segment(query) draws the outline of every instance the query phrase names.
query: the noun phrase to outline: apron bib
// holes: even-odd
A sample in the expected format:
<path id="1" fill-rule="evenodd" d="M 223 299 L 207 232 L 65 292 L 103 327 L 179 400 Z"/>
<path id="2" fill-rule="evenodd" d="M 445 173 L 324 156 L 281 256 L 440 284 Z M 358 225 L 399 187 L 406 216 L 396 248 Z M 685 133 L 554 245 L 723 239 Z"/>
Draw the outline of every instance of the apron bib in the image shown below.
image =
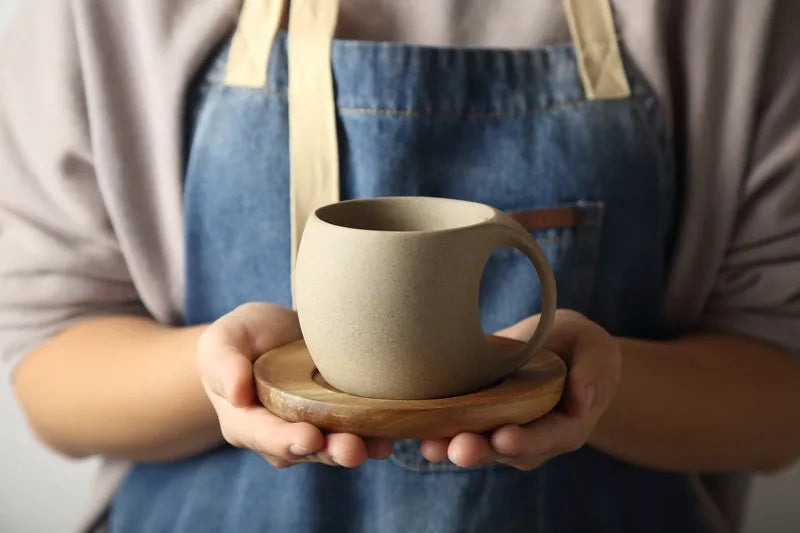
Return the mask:
<path id="1" fill-rule="evenodd" d="M 293 1 L 288 35 L 278 31 L 282 1 L 246 0 L 236 35 L 212 60 L 193 93 L 190 146 L 185 182 L 187 269 L 186 324 L 210 322 L 245 302 L 259 300 L 290 306 L 293 256 L 305 218 L 315 206 L 339 199 L 401 195 L 440 196 L 483 202 L 513 213 L 532 232 L 550 260 L 558 286 L 559 307 L 579 310 L 617 336 L 658 337 L 674 198 L 671 149 L 654 94 L 618 51 L 608 0 L 564 0 L 574 43 L 529 50 L 498 50 L 435 48 L 389 43 L 332 40 L 336 1 Z M 111 531 L 154 532 L 482 531 L 589 532 L 710 532 L 702 519 L 695 487 L 689 476 L 648 470 L 622 462 L 589 447 L 555 458 L 531 473 L 500 465 L 463 469 L 448 462 L 433 464 L 422 458 L 416 440 L 396 443 L 391 458 L 350 470 L 309 463 L 278 471 L 253 452 L 227 446 L 174 464 L 136 464 L 116 494 L 110 515 Z M 540 295 L 535 272 L 521 252 L 502 248 L 488 262 L 481 284 L 480 311 L 485 331 L 495 331 L 539 311 Z"/>

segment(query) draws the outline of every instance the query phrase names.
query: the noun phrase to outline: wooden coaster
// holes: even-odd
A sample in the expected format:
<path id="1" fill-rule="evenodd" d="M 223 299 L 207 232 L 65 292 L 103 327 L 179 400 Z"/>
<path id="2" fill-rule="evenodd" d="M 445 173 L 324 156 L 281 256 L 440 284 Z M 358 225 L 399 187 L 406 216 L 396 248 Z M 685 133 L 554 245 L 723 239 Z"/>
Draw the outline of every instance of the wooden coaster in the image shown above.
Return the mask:
<path id="1" fill-rule="evenodd" d="M 564 388 L 566 369 L 564 362 L 553 352 L 542 350 L 526 365 L 497 384 L 471 394 L 431 400 L 394 400 L 365 398 L 347 394 L 331 387 L 317 371 L 303 341 L 298 341 L 267 352 L 256 361 L 254 370 L 257 394 L 261 402 L 274 414 L 291 422 L 306 421 L 328 432 L 346 432 L 366 437 L 409 438 L 446 438 L 465 431 L 483 432 L 508 424 L 521 424 L 537 419 L 548 412 L 558 403 Z M 521 342 L 487 334 L 487 340 L 493 349 L 506 352 L 520 350 Z"/>

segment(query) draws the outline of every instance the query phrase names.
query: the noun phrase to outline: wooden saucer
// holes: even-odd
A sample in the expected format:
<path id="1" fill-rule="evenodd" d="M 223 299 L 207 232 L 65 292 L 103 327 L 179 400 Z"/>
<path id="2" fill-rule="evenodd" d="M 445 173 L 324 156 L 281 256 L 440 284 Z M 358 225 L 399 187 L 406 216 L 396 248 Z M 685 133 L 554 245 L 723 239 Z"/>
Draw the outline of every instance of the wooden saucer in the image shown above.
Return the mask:
<path id="1" fill-rule="evenodd" d="M 306 421 L 328 432 L 345 432 L 367 437 L 408 438 L 446 438 L 465 431 L 483 432 L 508 424 L 522 424 L 543 416 L 557 404 L 562 394 L 566 375 L 566 365 L 554 352 L 542 350 L 526 365 L 497 384 L 471 394 L 430 400 L 394 400 L 365 398 L 347 394 L 331 387 L 317 371 L 303 341 L 298 341 L 269 351 L 259 357 L 254 366 L 257 394 L 261 402 L 274 414 L 291 422 Z M 497 351 L 519 351 L 522 342 L 487 334 L 488 344 Z"/>

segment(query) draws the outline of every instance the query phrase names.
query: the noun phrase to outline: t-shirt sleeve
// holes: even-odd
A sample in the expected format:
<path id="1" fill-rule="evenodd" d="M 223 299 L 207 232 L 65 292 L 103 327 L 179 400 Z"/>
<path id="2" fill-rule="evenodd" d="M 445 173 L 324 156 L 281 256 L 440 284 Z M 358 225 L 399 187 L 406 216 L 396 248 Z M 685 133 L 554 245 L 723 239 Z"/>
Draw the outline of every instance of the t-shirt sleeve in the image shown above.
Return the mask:
<path id="1" fill-rule="evenodd" d="M 767 341 L 800 355 L 800 65 L 796 21 L 800 21 L 800 2 L 785 1 L 776 3 L 773 24 L 772 41 L 767 51 L 747 174 L 740 190 L 736 221 L 728 248 L 702 319 L 702 325 L 707 328 L 732 332 Z"/>
<path id="2" fill-rule="evenodd" d="M 93 167 L 90 122 L 83 92 L 79 50 L 68 1 L 19 1 L 0 37 L 0 206 L 0 357 L 3 369 L 9 371 L 22 356 L 44 340 L 71 324 L 92 316 L 121 313 L 144 314 L 104 206 L 103 193 L 98 186 Z"/>

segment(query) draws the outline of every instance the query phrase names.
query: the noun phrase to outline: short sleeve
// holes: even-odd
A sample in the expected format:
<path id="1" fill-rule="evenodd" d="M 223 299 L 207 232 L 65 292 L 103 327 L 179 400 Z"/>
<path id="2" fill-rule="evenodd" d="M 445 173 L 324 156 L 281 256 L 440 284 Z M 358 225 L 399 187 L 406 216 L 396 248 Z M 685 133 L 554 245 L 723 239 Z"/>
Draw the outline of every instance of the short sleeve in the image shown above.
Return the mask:
<path id="1" fill-rule="evenodd" d="M 9 370 L 23 355 L 47 338 L 71 324 L 92 316 L 117 313 L 144 314 L 104 207 L 102 191 L 98 187 L 93 168 L 91 137 L 81 79 L 81 70 L 69 3 L 65 0 L 27 0 L 18 4 L 0 39 L 0 220 L 0 356 L 5 370 Z"/>
<path id="2" fill-rule="evenodd" d="M 800 2 L 777 2 L 773 20 L 772 40 L 767 53 L 747 174 L 740 190 L 736 221 L 728 248 L 702 319 L 702 325 L 707 328 L 732 332 L 760 339 L 800 354 L 800 53 L 796 23 L 800 20 Z"/>

